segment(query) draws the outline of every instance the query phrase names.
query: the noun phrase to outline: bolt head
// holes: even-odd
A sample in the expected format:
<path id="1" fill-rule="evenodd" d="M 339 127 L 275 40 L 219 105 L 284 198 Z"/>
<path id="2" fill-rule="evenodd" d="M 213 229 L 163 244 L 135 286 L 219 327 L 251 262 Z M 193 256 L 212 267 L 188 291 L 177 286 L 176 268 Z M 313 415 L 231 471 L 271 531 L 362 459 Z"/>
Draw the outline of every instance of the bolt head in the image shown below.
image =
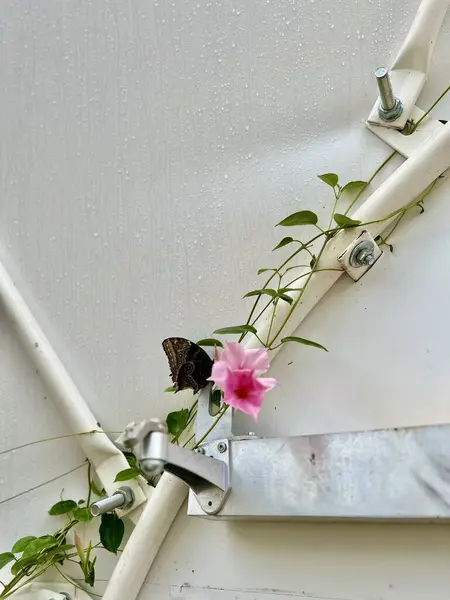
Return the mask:
<path id="1" fill-rule="evenodd" d="M 376 261 L 374 254 L 375 248 L 373 243 L 369 240 L 365 240 L 356 245 L 352 251 L 349 260 L 350 265 L 353 267 L 358 268 L 366 266 L 371 266 Z"/>
<path id="2" fill-rule="evenodd" d="M 218 449 L 219 453 L 223 453 L 226 452 L 227 448 L 227 444 L 224 442 L 219 442 L 217 446 L 217 451 Z"/>

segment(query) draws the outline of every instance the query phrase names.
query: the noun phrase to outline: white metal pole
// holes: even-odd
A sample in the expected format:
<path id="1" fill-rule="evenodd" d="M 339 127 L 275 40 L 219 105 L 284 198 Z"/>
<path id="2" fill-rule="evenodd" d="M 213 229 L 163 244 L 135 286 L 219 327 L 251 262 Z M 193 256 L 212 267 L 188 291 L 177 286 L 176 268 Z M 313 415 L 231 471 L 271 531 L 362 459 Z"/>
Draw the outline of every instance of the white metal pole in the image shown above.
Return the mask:
<path id="1" fill-rule="evenodd" d="M 52 398 L 70 429 L 74 433 L 96 430 L 101 430 L 84 399 L 58 357 L 5 268 L 0 262 L 0 305 L 13 325 L 26 350 L 48 389 Z M 118 472 L 127 468 L 128 464 L 124 456 L 105 433 L 76 436 L 83 451 L 93 466 L 101 482 L 108 494 L 114 493 L 119 485 L 113 482 Z M 151 489 L 144 481 L 140 487 L 138 480 L 132 480 L 126 483 L 133 491 L 135 500 L 132 509 L 120 511 L 121 516 L 128 513 L 131 519 L 136 523 L 140 512 L 134 510 L 147 500 L 143 489 Z"/>

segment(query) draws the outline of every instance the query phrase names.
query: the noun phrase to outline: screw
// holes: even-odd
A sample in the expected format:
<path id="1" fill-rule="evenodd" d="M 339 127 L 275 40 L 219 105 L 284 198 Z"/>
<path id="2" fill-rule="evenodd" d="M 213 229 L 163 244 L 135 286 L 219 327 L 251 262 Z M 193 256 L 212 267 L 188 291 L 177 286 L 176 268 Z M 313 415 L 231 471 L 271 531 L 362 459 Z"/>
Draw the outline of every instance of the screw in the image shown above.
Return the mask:
<path id="1" fill-rule="evenodd" d="M 394 95 L 390 78 L 389 72 L 385 67 L 376 68 L 375 75 L 380 96 L 380 103 L 378 111 L 380 119 L 386 122 L 390 122 L 396 120 L 403 113 L 403 106 L 400 100 Z"/>
<path id="2" fill-rule="evenodd" d="M 205 449 L 201 447 L 199 447 L 195 449 L 194 452 L 201 454 L 205 454 Z"/>
<path id="3" fill-rule="evenodd" d="M 373 265 L 375 261 L 374 250 L 375 249 L 374 244 L 370 241 L 366 240 L 361 242 L 355 246 L 350 255 L 349 262 L 352 267 L 359 268 L 365 266 L 369 266 Z"/>
<path id="4" fill-rule="evenodd" d="M 219 453 L 223 453 L 226 452 L 227 448 L 227 444 L 224 442 L 219 442 L 217 446 L 217 451 L 218 449 Z"/>

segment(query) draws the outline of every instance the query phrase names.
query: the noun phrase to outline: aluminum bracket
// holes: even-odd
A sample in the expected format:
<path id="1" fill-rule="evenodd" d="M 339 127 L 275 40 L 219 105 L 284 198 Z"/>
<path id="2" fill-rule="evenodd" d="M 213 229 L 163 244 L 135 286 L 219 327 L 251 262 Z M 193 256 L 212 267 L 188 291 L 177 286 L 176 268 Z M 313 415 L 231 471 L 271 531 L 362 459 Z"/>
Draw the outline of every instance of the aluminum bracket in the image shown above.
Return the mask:
<path id="1" fill-rule="evenodd" d="M 197 493 L 189 492 L 188 515 L 228 520 L 241 519 L 251 520 L 330 519 L 334 520 L 433 521 L 450 519 L 450 424 L 443 425 L 280 438 L 260 438 L 252 434 L 241 437 L 231 436 L 231 408 L 220 421 L 226 420 L 226 427 L 222 426 L 221 435 L 226 431 L 230 479 L 229 492 L 220 510 L 213 515 L 204 510 Z M 200 393 L 198 411 L 200 427 L 213 419 L 210 407 L 210 386 Z M 214 429 L 202 446 L 208 455 L 219 458 L 222 439 L 215 439 Z"/>

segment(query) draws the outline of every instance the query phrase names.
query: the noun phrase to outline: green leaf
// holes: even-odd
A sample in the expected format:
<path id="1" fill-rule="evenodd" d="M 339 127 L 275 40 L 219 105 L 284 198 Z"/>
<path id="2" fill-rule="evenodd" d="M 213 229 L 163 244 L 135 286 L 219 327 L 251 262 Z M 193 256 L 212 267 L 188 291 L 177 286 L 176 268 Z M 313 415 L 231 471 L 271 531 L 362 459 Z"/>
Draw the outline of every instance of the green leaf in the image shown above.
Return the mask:
<path id="1" fill-rule="evenodd" d="M 90 486 L 91 490 L 96 496 L 101 497 L 105 496 L 106 495 L 106 491 L 103 488 L 101 489 L 98 488 L 94 481 L 91 481 Z"/>
<path id="2" fill-rule="evenodd" d="M 333 217 L 337 225 L 342 228 L 348 228 L 355 227 L 361 224 L 361 221 L 357 220 L 354 220 L 344 215 L 338 213 L 334 213 Z"/>
<path id="3" fill-rule="evenodd" d="M 213 391 L 211 395 L 211 401 L 215 406 L 220 407 L 222 399 L 222 393 L 220 389 L 217 389 Z"/>
<path id="4" fill-rule="evenodd" d="M 64 500 L 59 502 L 52 506 L 48 512 L 49 515 L 54 516 L 66 514 L 77 508 L 77 503 L 72 500 Z"/>
<path id="5" fill-rule="evenodd" d="M 206 339 L 202 339 L 197 342 L 197 345 L 207 347 L 216 346 L 223 347 L 223 343 L 219 340 L 214 338 L 204 338 Z"/>
<path id="6" fill-rule="evenodd" d="M 89 508 L 78 508 L 73 511 L 73 514 L 74 518 L 81 522 L 88 522 L 92 520 L 92 516 L 90 511 Z"/>
<path id="7" fill-rule="evenodd" d="M 10 562 L 15 560 L 15 557 L 13 553 L 10 552 L 0 553 L 0 569 L 2 569 Z"/>
<path id="8" fill-rule="evenodd" d="M 124 535 L 124 522 L 114 513 L 106 513 L 101 516 L 101 524 L 99 529 L 100 539 L 105 549 L 115 554 L 116 554 Z"/>
<path id="9" fill-rule="evenodd" d="M 119 472 L 116 476 L 114 481 L 116 482 L 127 481 L 136 478 L 139 474 L 140 476 L 140 470 L 136 467 L 133 467 L 126 469 Z"/>
<path id="10" fill-rule="evenodd" d="M 19 553 L 23 552 L 28 544 L 32 541 L 38 538 L 35 537 L 37 536 L 27 536 L 17 540 L 12 549 L 13 554 L 14 553 Z"/>
<path id="11" fill-rule="evenodd" d="M 278 269 L 272 268 L 263 268 L 258 270 L 257 275 L 263 274 L 263 273 L 271 271 L 276 272 L 278 271 Z"/>
<path id="12" fill-rule="evenodd" d="M 30 542 L 25 548 L 22 555 L 22 559 L 28 558 L 37 554 L 43 550 L 48 548 L 52 548 L 58 545 L 59 541 L 53 536 L 48 535 L 46 536 L 42 536 Z"/>
<path id="13" fill-rule="evenodd" d="M 288 304 L 292 304 L 293 302 L 293 298 L 283 293 L 278 293 L 278 297 L 282 300 L 287 302 Z"/>
<path id="14" fill-rule="evenodd" d="M 169 413 L 166 418 L 166 421 L 169 433 L 174 436 L 177 436 L 181 434 L 185 428 L 189 417 L 189 409 L 181 409 L 181 410 Z"/>
<path id="15" fill-rule="evenodd" d="M 47 561 L 50 557 L 51 558 L 55 559 L 54 562 L 59 562 L 66 558 L 65 553 L 68 550 L 75 548 L 75 545 L 71 544 L 63 544 L 65 545 L 58 546 L 50 549 L 46 551 L 43 555 Z"/>
<path id="16" fill-rule="evenodd" d="M 86 501 L 84 499 L 80 499 L 77 504 L 80 506 L 84 504 L 85 504 Z"/>
<path id="17" fill-rule="evenodd" d="M 316 225 L 318 221 L 317 215 L 313 211 L 305 210 L 294 213 L 283 220 L 276 225 L 279 226 L 288 226 L 311 225 Z"/>
<path id="18" fill-rule="evenodd" d="M 26 576 L 27 572 L 27 568 L 31 567 L 39 562 L 39 557 L 33 555 L 32 557 L 22 558 L 17 561 L 12 565 L 11 569 L 11 573 L 15 576 L 21 573 Z"/>
<path id="19" fill-rule="evenodd" d="M 97 557 L 95 557 L 92 561 L 88 561 L 86 565 L 84 567 L 83 571 L 85 578 L 85 583 L 93 587 L 95 583 L 95 564 Z"/>
<path id="20" fill-rule="evenodd" d="M 365 187 L 369 184 L 367 183 L 369 182 L 356 180 L 357 181 L 351 181 L 349 182 L 342 188 L 341 193 L 345 191 L 350 191 L 360 189 Z"/>
<path id="21" fill-rule="evenodd" d="M 334 188 L 338 185 L 338 183 L 339 179 L 337 174 L 331 173 L 325 173 L 327 174 L 318 175 L 318 178 L 328 185 Z"/>
<path id="22" fill-rule="evenodd" d="M 170 386 L 165 389 L 164 392 L 173 393 L 179 392 L 178 391 L 178 387 Z"/>
<path id="23" fill-rule="evenodd" d="M 272 251 L 274 251 L 287 245 L 295 241 L 292 237 L 284 237 Z M 259 275 L 259 270 L 258 273 Z"/>
<path id="24" fill-rule="evenodd" d="M 138 463 L 137 458 L 133 452 L 129 451 L 124 451 L 123 453 L 130 467 L 136 467 Z"/>
<path id="25" fill-rule="evenodd" d="M 314 347 L 328 351 L 324 346 L 313 341 L 298 337 L 294 337 L 290 336 L 291 337 L 286 337 L 282 339 L 281 338 L 281 343 L 295 342 L 298 343 L 305 345 Z"/>
<path id="26" fill-rule="evenodd" d="M 212 333 L 223 334 L 221 335 L 232 334 L 239 334 L 249 332 L 253 333 L 257 333 L 257 331 L 255 327 L 246 324 L 246 325 L 233 326 L 219 329 L 216 330 Z"/>
<path id="27" fill-rule="evenodd" d="M 262 289 L 256 290 L 246 293 L 243 298 L 244 298 L 263 295 L 268 295 L 274 298 L 277 296 L 277 292 L 273 289 L 264 288 Z"/>

